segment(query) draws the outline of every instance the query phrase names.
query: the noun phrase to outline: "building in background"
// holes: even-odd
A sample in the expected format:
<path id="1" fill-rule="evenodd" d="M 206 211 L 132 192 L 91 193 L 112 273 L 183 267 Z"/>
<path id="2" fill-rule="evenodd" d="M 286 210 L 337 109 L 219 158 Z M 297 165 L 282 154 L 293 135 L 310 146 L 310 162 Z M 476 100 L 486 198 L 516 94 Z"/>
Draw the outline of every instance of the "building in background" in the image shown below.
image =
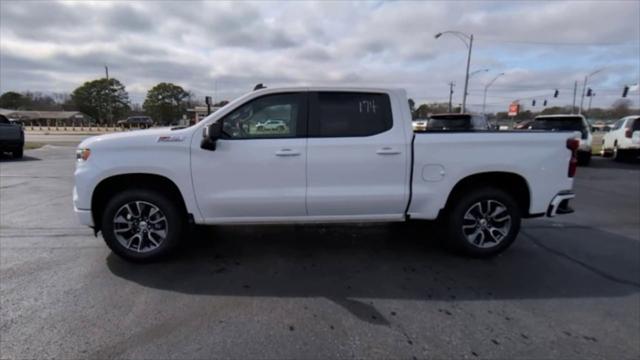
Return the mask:
<path id="1" fill-rule="evenodd" d="M 4 115 L 12 121 L 21 123 L 22 125 L 31 126 L 84 126 L 93 124 L 96 122 L 90 116 L 78 111 L 44 111 L 22 110 L 0 109 L 0 114 Z"/>

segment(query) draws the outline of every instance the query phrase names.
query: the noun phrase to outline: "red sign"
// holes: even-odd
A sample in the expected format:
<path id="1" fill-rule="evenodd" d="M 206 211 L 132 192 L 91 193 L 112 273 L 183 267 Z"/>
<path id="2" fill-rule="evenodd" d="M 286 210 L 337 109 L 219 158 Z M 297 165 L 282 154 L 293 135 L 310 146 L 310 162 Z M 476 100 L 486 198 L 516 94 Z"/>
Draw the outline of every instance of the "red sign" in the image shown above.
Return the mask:
<path id="1" fill-rule="evenodd" d="M 517 103 L 513 103 L 509 105 L 508 116 L 517 116 L 519 112 L 519 104 Z"/>

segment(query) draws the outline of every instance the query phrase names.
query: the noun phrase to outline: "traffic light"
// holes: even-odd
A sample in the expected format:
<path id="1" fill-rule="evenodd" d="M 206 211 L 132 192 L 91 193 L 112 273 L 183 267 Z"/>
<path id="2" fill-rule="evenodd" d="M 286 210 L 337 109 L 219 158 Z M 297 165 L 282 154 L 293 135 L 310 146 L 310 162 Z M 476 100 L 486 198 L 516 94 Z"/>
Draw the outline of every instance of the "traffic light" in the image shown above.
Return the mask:
<path id="1" fill-rule="evenodd" d="M 629 91 L 629 87 L 628 85 L 624 87 L 622 96 L 623 98 L 627 97 L 627 95 Z"/>
<path id="2" fill-rule="evenodd" d="M 536 101 L 534 98 L 532 101 L 532 106 L 535 106 L 536 102 Z"/>
<path id="3" fill-rule="evenodd" d="M 543 106 L 547 106 L 547 102 L 548 102 L 546 98 L 543 103 Z"/>
<path id="4" fill-rule="evenodd" d="M 559 94 L 559 90 L 557 89 L 555 89 L 554 96 L 552 97 L 557 98 Z"/>
<path id="5" fill-rule="evenodd" d="M 587 97 L 591 97 L 593 92 L 591 88 L 588 88 L 587 91 L 586 95 Z"/>

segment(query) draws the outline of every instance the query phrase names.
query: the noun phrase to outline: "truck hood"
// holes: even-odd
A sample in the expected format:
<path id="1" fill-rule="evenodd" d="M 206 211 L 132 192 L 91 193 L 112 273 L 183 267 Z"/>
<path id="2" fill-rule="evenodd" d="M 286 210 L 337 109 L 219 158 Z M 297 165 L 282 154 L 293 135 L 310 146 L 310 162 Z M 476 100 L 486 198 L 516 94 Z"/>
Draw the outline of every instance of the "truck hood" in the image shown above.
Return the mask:
<path id="1" fill-rule="evenodd" d="M 188 143 L 191 132 L 189 128 L 175 130 L 171 130 L 171 127 L 164 127 L 142 130 L 138 130 L 99 135 L 88 138 L 80 143 L 79 148 L 86 148 L 93 149 L 97 148 L 124 147 L 132 146 L 133 147 L 146 146 L 160 142 Z"/>

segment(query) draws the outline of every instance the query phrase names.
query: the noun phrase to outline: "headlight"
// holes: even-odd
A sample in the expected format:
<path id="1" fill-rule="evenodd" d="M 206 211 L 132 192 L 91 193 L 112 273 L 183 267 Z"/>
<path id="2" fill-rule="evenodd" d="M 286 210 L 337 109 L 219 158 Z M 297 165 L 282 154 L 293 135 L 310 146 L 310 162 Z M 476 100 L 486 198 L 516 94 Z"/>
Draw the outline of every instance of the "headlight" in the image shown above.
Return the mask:
<path id="1" fill-rule="evenodd" d="M 80 148 L 76 150 L 76 157 L 77 161 L 87 161 L 91 153 L 91 150 L 87 148 Z"/>

